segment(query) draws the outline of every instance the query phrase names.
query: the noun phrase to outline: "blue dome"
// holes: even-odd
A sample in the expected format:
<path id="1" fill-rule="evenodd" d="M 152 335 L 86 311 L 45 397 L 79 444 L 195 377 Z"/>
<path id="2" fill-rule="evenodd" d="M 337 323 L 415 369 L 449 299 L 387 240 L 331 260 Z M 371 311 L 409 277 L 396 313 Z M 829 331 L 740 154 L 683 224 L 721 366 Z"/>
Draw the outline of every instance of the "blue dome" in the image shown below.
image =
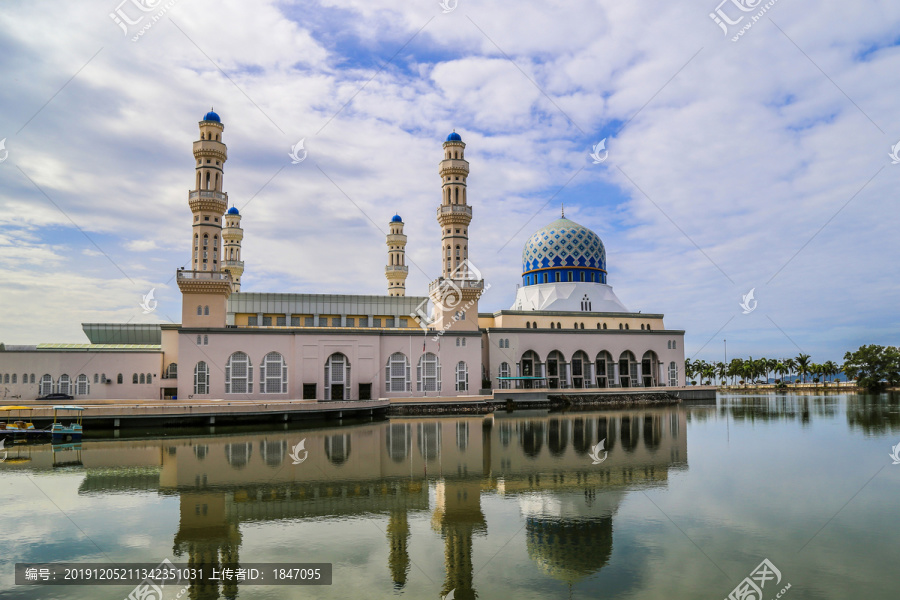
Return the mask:
<path id="1" fill-rule="evenodd" d="M 238 215 L 240 214 L 237 208 L 233 206 L 227 212 L 227 214 L 232 215 Z"/>
<path id="2" fill-rule="evenodd" d="M 579 281 L 606 283 L 606 256 L 604 244 L 596 233 L 566 218 L 560 218 L 534 233 L 526 243 L 522 253 L 523 269 L 523 285 L 558 282 Z"/>
<path id="3" fill-rule="evenodd" d="M 391 222 L 402 222 L 402 218 L 397 214 L 395 214 L 391 220 Z"/>
<path id="4" fill-rule="evenodd" d="M 203 121 L 208 121 L 221 122 L 220 118 L 218 114 L 212 111 L 210 111 L 204 116 Z"/>
<path id="5" fill-rule="evenodd" d="M 455 131 L 453 132 L 447 136 L 446 141 L 462 141 L 461 136 L 457 133 Z"/>

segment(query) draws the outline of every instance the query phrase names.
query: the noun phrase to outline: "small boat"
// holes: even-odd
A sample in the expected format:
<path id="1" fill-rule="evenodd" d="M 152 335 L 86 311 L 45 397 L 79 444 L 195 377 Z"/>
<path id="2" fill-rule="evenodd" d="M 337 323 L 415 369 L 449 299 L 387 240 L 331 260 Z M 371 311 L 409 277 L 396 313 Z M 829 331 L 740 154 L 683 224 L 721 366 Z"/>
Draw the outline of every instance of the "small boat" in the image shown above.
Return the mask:
<path id="1" fill-rule="evenodd" d="M 32 422 L 26 419 L 30 418 L 30 415 L 24 416 L 20 413 L 24 411 L 32 412 L 33 408 L 24 406 L 2 406 L 0 409 L 0 415 L 6 415 L 6 422 L 0 420 L 0 436 L 6 435 L 11 435 L 14 440 L 17 438 L 26 437 L 30 434 L 40 433 L 40 430 L 36 430 Z"/>
<path id="2" fill-rule="evenodd" d="M 82 413 L 85 409 L 83 407 L 70 405 L 57 405 L 53 407 L 54 420 L 50 430 L 52 442 L 79 442 L 82 438 Z M 76 420 L 66 425 L 58 418 L 58 411 L 76 411 L 77 415 Z"/>

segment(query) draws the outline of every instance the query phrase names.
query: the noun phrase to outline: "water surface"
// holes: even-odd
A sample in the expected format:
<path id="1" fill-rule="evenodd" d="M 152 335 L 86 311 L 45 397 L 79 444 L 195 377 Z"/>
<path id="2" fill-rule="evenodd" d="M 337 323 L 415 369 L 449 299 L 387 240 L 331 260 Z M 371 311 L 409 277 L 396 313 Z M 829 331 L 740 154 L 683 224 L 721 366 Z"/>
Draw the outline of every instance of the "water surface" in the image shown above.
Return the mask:
<path id="1" fill-rule="evenodd" d="M 337 427 L 87 441 L 79 449 L 53 452 L 50 446 L 11 447 L 1 467 L 0 595 L 12 598 L 124 599 L 134 586 L 23 587 L 13 585 L 13 563 L 51 561 L 116 563 L 173 561 L 207 566 L 227 562 L 331 562 L 334 584 L 326 587 L 191 586 L 182 597 L 194 600 L 224 598 L 439 598 L 453 590 L 455 599 L 624 598 L 669 600 L 725 597 L 766 558 L 781 572 L 781 582 L 765 581 L 763 598 L 772 598 L 789 583 L 786 599 L 896 599 L 898 589 L 900 466 L 891 464 L 891 447 L 900 443 L 899 398 L 882 395 L 721 395 L 717 405 L 558 413 L 519 412 L 472 416 L 401 418 Z M 302 462 L 295 464 L 289 453 L 303 439 Z"/>

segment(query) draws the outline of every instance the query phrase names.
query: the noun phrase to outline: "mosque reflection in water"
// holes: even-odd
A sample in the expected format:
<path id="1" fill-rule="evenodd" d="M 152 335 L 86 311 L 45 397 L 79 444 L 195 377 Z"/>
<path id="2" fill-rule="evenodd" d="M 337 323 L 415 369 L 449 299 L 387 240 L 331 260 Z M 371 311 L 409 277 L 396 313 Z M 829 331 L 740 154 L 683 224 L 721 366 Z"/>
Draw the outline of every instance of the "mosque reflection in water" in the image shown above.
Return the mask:
<path id="1" fill-rule="evenodd" d="M 441 595 L 455 589 L 456 600 L 476 598 L 474 574 L 481 565 L 472 560 L 473 537 L 486 535 L 488 527 L 481 503 L 490 493 L 518 502 L 525 525 L 526 553 L 546 575 L 570 584 L 601 571 L 612 555 L 613 516 L 628 490 L 666 485 L 670 469 L 686 469 L 685 411 L 674 408 L 631 411 L 552 414 L 514 412 L 483 416 L 434 418 L 393 418 L 389 421 L 329 429 L 203 437 L 173 440 L 113 441 L 86 443 L 81 456 L 87 473 L 78 493 L 101 494 L 117 491 L 155 491 L 180 497 L 180 524 L 173 543 L 179 560 L 199 567 L 253 561 L 240 555 L 242 523 L 290 520 L 292 524 L 313 519 L 387 515 L 386 535 L 389 546 L 388 568 L 396 589 L 405 586 L 411 565 L 409 516 L 430 512 L 432 529 L 444 540 L 445 575 Z M 188 596 L 193 600 L 238 597 L 238 585 L 210 586 L 192 585 Z M 296 466 L 290 456 L 291 448 L 305 437 L 306 460 Z M 606 447 L 596 455 L 604 461 L 595 465 L 589 454 L 602 439 Z"/>

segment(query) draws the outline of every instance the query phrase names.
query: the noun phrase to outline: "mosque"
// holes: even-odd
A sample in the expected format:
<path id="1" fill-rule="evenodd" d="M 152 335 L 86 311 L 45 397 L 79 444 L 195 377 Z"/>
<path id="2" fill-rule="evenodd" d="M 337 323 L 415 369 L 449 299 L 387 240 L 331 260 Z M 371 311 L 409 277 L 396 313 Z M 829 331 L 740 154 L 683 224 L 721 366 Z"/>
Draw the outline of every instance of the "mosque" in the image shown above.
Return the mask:
<path id="1" fill-rule="evenodd" d="M 522 281 L 511 309 L 480 313 L 478 303 L 485 288 L 483 276 L 469 257 L 469 227 L 474 215 L 466 192 L 469 166 L 462 137 L 454 131 L 445 139 L 439 169 L 442 195 L 435 214 L 440 227 L 441 271 L 424 296 L 407 296 L 404 220 L 397 214 L 388 222 L 386 278 L 388 295 L 295 294 L 240 291 L 243 273 L 241 215 L 224 190 L 224 125 L 218 114 L 210 110 L 199 123 L 199 139 L 193 142 L 195 177 L 188 199 L 192 220 L 190 269 L 177 269 L 176 280 L 183 297 L 181 324 L 83 323 L 89 343 L 0 347 L 0 398 L 29 400 L 55 392 L 86 399 L 360 400 L 398 397 L 449 397 L 490 393 L 490 388 L 622 388 L 684 385 L 683 330 L 666 330 L 662 314 L 629 311 L 607 282 L 606 250 L 598 234 L 562 216 L 534 233 L 525 244 L 522 256 Z"/>

